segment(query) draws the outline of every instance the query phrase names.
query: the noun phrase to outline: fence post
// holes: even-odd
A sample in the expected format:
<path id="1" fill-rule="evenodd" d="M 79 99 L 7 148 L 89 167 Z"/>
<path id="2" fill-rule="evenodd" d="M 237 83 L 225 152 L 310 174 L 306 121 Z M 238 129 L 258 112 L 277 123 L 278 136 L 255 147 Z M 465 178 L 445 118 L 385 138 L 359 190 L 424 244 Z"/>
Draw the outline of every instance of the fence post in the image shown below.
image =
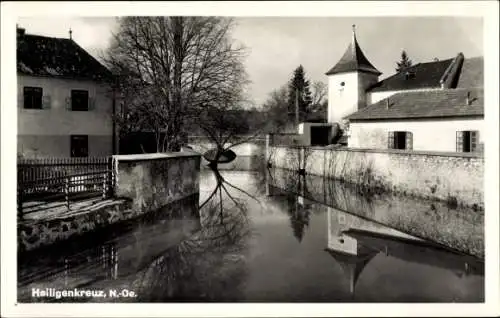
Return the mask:
<path id="1" fill-rule="evenodd" d="M 18 184 L 18 194 L 17 198 L 18 208 L 18 216 L 21 221 L 23 218 L 23 187 L 19 185 L 19 181 Z"/>
<path id="2" fill-rule="evenodd" d="M 70 210 L 69 191 L 70 187 L 70 177 L 66 176 L 65 179 L 65 198 L 67 210 Z"/>
<path id="3" fill-rule="evenodd" d="M 271 157 L 271 151 L 270 147 L 274 145 L 273 138 L 273 134 L 267 134 L 266 137 L 266 143 L 265 154 L 266 158 L 265 158 L 267 165 L 268 169 L 269 168 L 272 166 Z"/>
<path id="4" fill-rule="evenodd" d="M 107 193 L 108 174 L 107 172 L 103 174 L 103 179 L 102 194 L 102 198 L 103 200 L 106 199 Z"/>

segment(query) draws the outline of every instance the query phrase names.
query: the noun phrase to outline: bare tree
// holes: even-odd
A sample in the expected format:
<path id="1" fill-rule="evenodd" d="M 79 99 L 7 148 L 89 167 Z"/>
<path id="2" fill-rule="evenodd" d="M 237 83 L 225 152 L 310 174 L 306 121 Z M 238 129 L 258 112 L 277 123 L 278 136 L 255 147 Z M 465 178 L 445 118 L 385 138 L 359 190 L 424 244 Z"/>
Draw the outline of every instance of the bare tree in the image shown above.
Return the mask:
<path id="1" fill-rule="evenodd" d="M 122 94 L 124 111 L 117 121 L 127 131 L 152 131 L 156 137 L 157 152 L 178 150 L 185 141 L 189 122 L 200 123 L 200 112 L 206 108 L 216 108 L 223 109 L 228 105 L 239 102 L 246 78 L 242 61 L 245 52 L 243 47 L 235 46 L 229 34 L 234 22 L 230 19 L 221 17 L 119 17 L 119 27 L 112 44 L 103 60 L 119 77 L 117 85 Z"/>
<path id="2" fill-rule="evenodd" d="M 281 132 L 286 129 L 287 124 L 289 123 L 289 119 L 287 115 L 288 111 L 288 89 L 287 85 L 283 85 L 283 86 L 275 90 L 270 93 L 268 99 L 264 103 L 262 107 L 263 111 L 266 115 L 268 125 L 267 129 L 271 132 Z"/>
<path id="3" fill-rule="evenodd" d="M 311 107 L 312 107 L 314 111 L 316 111 L 315 107 L 320 107 L 324 102 L 326 100 L 328 89 L 327 85 L 323 82 L 319 81 L 315 81 L 312 85 L 312 100 Z"/>

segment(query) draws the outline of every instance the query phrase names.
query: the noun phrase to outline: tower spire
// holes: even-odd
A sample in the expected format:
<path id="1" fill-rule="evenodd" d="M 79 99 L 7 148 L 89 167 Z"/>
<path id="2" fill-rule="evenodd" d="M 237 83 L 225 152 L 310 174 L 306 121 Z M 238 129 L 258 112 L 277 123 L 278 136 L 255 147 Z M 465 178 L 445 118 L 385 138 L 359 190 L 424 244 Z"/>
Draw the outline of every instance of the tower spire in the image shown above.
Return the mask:
<path id="1" fill-rule="evenodd" d="M 72 40 L 72 32 L 73 32 L 70 26 L 69 33 L 69 39 Z"/>
<path id="2" fill-rule="evenodd" d="M 344 54 L 336 65 L 325 74 L 330 75 L 344 72 L 361 71 L 378 75 L 382 74 L 368 61 L 358 44 L 355 30 L 356 26 L 354 23 L 352 26 L 352 41 L 346 50 Z"/>

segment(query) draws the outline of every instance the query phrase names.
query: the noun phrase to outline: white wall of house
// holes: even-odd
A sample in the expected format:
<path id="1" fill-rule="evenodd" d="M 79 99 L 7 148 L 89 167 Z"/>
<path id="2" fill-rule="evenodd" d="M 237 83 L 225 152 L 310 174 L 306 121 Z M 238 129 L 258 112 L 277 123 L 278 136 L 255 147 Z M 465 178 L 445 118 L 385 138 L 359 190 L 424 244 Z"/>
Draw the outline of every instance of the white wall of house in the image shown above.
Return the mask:
<path id="1" fill-rule="evenodd" d="M 484 119 L 480 118 L 465 118 L 461 119 L 408 120 L 394 121 L 351 122 L 349 127 L 350 133 L 348 144 L 349 147 L 358 148 L 388 149 L 388 131 L 407 131 L 412 132 L 413 138 L 413 150 L 420 151 L 431 151 L 456 152 L 456 131 L 479 131 L 479 143 L 484 143 Z"/>
<path id="2" fill-rule="evenodd" d="M 342 118 L 355 112 L 360 108 L 366 106 L 366 96 L 365 92 L 367 88 L 378 81 L 378 76 L 372 74 L 356 72 L 349 72 L 347 73 L 334 74 L 329 76 L 328 89 L 328 123 L 342 123 Z"/>
<path id="3" fill-rule="evenodd" d="M 38 155 L 43 156 L 70 156 L 70 135 L 88 135 L 89 145 L 89 156 L 108 155 L 112 153 L 112 99 L 108 87 L 103 84 L 87 81 L 18 75 L 18 151 L 28 156 Z M 43 88 L 43 96 L 50 96 L 50 109 L 24 109 L 23 90 L 25 86 L 39 87 Z M 66 99 L 71 96 L 71 89 L 87 90 L 90 98 L 94 98 L 95 108 L 88 111 L 72 111 L 66 109 Z"/>
<path id="4" fill-rule="evenodd" d="M 370 105 L 378 102 L 379 101 L 396 94 L 398 93 L 407 92 L 431 91 L 434 90 L 441 90 L 441 88 L 425 88 L 421 89 L 399 90 L 386 91 L 376 92 L 370 92 L 366 93 L 366 100 L 368 105 Z"/>

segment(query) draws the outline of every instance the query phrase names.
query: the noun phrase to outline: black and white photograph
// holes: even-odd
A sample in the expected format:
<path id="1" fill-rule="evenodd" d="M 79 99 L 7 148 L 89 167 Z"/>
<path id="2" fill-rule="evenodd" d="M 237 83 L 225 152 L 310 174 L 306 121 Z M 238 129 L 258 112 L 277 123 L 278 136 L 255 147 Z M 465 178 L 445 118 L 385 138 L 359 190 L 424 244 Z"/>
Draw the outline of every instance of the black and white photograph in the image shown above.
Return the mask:
<path id="1" fill-rule="evenodd" d="M 152 2 L 131 2 L 2 3 L 2 308 L 2 316 L 150 316 L 213 316 L 438 315 L 499 315 L 498 107 L 498 2 L 437 2 L 286 2 Z"/>

